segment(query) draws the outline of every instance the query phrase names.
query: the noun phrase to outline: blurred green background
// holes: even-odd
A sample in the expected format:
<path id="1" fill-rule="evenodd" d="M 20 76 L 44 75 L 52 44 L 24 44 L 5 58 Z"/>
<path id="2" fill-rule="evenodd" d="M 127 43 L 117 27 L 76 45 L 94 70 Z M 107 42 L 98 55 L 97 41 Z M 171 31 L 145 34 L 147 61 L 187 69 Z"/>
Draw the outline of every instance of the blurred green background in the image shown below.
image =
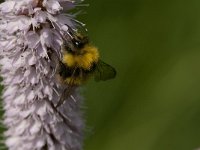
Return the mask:
<path id="1" fill-rule="evenodd" d="M 102 59 L 116 68 L 118 72 L 116 79 L 110 81 L 97 83 L 91 81 L 83 88 L 82 92 L 85 97 L 85 118 L 87 121 L 86 135 L 84 147 L 85 150 L 193 150 L 200 147 L 200 0 L 194 0 L 118 0 L 86 0 L 85 3 L 89 3 L 91 6 L 83 9 L 88 13 L 83 15 L 78 18 L 87 24 L 90 37 L 100 50 Z"/>
<path id="2" fill-rule="evenodd" d="M 91 5 L 84 10 L 88 13 L 79 17 L 85 24 L 86 22 L 90 37 L 100 50 L 102 59 L 116 68 L 118 72 L 116 80 L 98 83 L 91 80 L 83 90 L 85 97 L 86 115 L 87 125 L 85 144 L 85 150 L 193 150 L 200 147 L 200 0 L 125 0 L 121 1 L 117 0 L 85 0 Z"/>

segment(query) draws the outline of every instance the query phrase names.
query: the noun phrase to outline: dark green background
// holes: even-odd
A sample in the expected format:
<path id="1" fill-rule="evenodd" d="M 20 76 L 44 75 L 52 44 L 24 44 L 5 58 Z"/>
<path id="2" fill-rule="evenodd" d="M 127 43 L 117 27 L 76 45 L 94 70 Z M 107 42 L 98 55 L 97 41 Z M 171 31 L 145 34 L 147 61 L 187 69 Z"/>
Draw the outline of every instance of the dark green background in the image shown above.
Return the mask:
<path id="1" fill-rule="evenodd" d="M 86 23 L 91 40 L 99 47 L 103 60 L 117 68 L 118 74 L 116 79 L 108 82 L 96 83 L 91 80 L 83 90 L 85 97 L 87 127 L 85 145 L 85 150 L 193 150 L 200 147 L 200 0 L 107 0 L 89 0 L 85 1 L 91 5 L 84 10 L 88 13 L 79 18 Z"/>
<path id="2" fill-rule="evenodd" d="M 200 0 L 96 0 L 85 0 L 91 6 L 83 9 L 88 13 L 79 17 L 87 26 L 91 40 L 99 47 L 101 54 L 103 60 L 116 68 L 118 72 L 117 78 L 115 80 L 99 83 L 91 81 L 84 87 L 82 92 L 85 97 L 85 118 L 87 122 L 85 145 L 85 150 L 193 150 L 200 146 Z"/>

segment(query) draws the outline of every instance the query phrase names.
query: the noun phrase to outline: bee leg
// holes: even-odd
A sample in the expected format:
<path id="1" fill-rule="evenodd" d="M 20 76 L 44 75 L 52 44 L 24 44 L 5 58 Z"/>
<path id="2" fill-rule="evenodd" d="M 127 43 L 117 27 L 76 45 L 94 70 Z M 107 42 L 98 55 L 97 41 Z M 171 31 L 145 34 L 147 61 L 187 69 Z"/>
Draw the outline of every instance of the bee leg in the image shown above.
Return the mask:
<path id="1" fill-rule="evenodd" d="M 76 87 L 73 83 L 74 83 L 74 80 L 70 80 L 70 81 L 67 88 L 66 88 L 62 94 L 58 103 L 56 106 L 56 108 L 62 105 L 67 98 L 71 97 L 72 92 L 73 92 Z M 74 77 L 75 73 L 76 73 L 77 67 L 73 70 L 71 77 Z"/>
<path id="2" fill-rule="evenodd" d="M 72 96 L 72 93 L 76 87 L 74 85 L 73 87 L 69 87 L 65 89 L 60 98 L 56 106 L 56 108 L 57 108 L 63 104 L 65 100 L 69 98 L 70 97 L 76 102 L 75 98 Z"/>
<path id="3" fill-rule="evenodd" d="M 78 101 L 73 97 L 75 96 L 71 95 L 70 96 L 75 103 Z"/>
<path id="4" fill-rule="evenodd" d="M 57 104 L 56 103 L 56 108 L 57 108 L 62 105 L 65 100 L 63 97 L 66 97 L 64 95 L 66 90 L 67 89 L 65 89 L 60 98 Z"/>
<path id="5" fill-rule="evenodd" d="M 64 116 L 63 115 L 63 114 L 58 111 L 52 102 L 46 99 L 45 100 L 49 106 L 50 105 L 52 107 L 53 111 L 61 117 L 66 125 L 74 132 L 79 133 L 79 129 L 78 131 L 77 127 L 74 127 L 71 122 L 71 121 L 68 117 Z"/>
<path id="6" fill-rule="evenodd" d="M 63 93 L 62 93 L 60 98 L 58 102 L 55 107 L 57 108 L 63 104 L 66 98 L 67 100 L 68 96 L 65 96 L 66 92 L 67 92 L 67 88 L 65 89 L 64 89 Z"/>

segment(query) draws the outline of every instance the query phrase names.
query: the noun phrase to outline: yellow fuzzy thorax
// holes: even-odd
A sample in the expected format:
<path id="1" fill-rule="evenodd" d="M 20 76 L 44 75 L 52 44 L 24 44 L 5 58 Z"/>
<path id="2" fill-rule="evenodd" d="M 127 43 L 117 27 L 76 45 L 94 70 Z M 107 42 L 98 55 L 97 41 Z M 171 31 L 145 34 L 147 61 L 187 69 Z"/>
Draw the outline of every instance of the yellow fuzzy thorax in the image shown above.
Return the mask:
<path id="1" fill-rule="evenodd" d="M 83 47 L 83 48 L 79 50 L 80 52 L 76 54 L 67 52 L 65 54 L 64 52 L 63 59 L 63 63 L 67 65 L 69 67 L 76 67 L 81 68 L 86 70 L 90 70 L 91 66 L 92 68 L 93 63 L 94 63 L 98 62 L 99 58 L 99 54 L 98 49 L 94 46 L 88 44 Z"/>

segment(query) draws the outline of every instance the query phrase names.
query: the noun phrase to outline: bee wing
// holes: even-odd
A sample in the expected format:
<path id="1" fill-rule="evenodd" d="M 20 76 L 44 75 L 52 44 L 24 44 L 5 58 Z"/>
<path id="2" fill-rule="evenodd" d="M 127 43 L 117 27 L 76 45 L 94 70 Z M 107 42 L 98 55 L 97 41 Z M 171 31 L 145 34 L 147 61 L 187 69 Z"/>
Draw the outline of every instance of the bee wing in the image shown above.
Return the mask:
<path id="1" fill-rule="evenodd" d="M 94 77 L 95 79 L 95 81 L 105 81 L 110 79 L 115 78 L 116 74 L 116 70 L 111 66 L 101 60 L 99 60 L 97 64 Z"/>

